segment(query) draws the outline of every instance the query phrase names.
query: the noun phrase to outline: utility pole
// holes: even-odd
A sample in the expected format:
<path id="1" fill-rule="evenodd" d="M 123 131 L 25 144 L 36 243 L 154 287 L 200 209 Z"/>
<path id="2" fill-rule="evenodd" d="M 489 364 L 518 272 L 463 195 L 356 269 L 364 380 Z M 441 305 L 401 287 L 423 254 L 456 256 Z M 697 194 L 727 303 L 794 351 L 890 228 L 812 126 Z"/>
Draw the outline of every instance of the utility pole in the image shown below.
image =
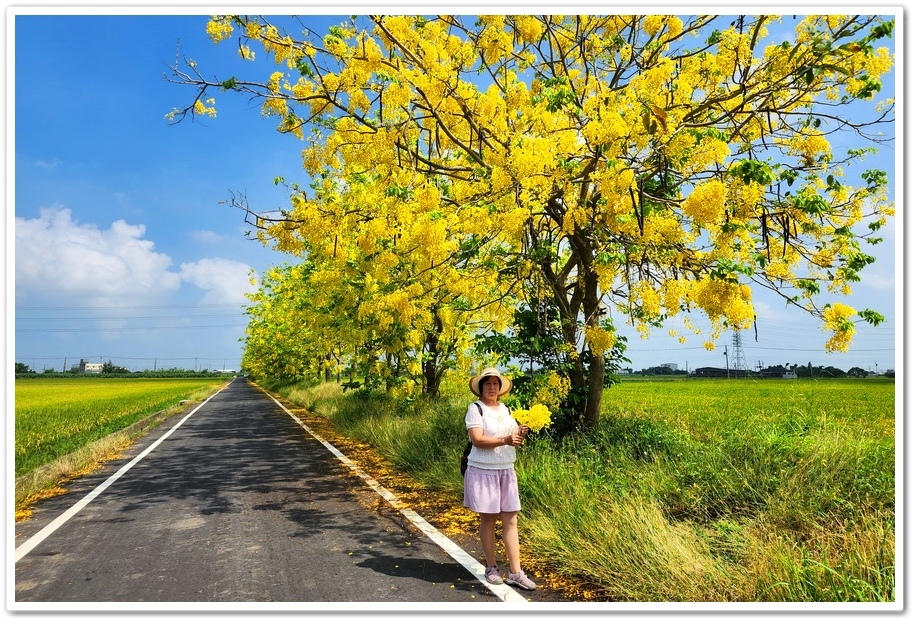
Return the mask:
<path id="1" fill-rule="evenodd" d="M 730 378 L 730 376 L 728 354 L 727 346 L 726 345 L 724 352 L 726 363 L 726 368 L 727 378 Z"/>

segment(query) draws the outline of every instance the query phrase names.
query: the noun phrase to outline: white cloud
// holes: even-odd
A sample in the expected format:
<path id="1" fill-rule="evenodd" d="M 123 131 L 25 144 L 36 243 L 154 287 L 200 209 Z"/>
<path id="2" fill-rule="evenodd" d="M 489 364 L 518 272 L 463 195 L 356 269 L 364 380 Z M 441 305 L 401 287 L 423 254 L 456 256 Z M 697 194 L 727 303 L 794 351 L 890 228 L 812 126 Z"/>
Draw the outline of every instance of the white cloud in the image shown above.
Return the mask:
<path id="1" fill-rule="evenodd" d="M 35 166 L 46 169 L 51 170 L 57 168 L 62 162 L 56 158 L 50 160 L 46 160 L 40 159 L 35 162 Z"/>
<path id="2" fill-rule="evenodd" d="M 248 303 L 244 293 L 256 291 L 256 286 L 251 284 L 251 267 L 244 263 L 222 258 L 206 258 L 195 262 L 185 263 L 181 265 L 180 275 L 182 279 L 189 282 L 206 291 L 202 302 L 208 304 L 237 304 L 242 305 Z"/>
<path id="3" fill-rule="evenodd" d="M 153 304 L 165 301 L 180 288 L 181 280 L 178 273 L 168 270 L 172 262 L 170 256 L 154 251 L 154 242 L 143 239 L 146 228 L 142 225 L 131 225 L 122 220 L 117 220 L 104 230 L 93 224 L 78 224 L 72 219 L 71 210 L 59 206 L 41 210 L 38 219 L 15 218 L 16 294 L 18 300 L 32 300 L 58 305 L 116 306 Z"/>
<path id="4" fill-rule="evenodd" d="M 41 210 L 38 218 L 29 219 L 17 217 L 15 221 L 16 302 L 59 306 L 116 307 L 166 304 L 185 281 L 204 291 L 201 302 L 205 304 L 246 304 L 245 294 L 257 290 L 251 282 L 251 266 L 242 262 L 221 258 L 208 258 L 181 264 L 179 271 L 169 270 L 173 260 L 166 254 L 156 252 L 154 242 L 144 239 L 145 225 L 130 225 L 123 220 L 116 220 L 105 230 L 94 224 L 82 224 L 75 222 L 69 209 L 58 206 Z M 217 237 L 216 233 L 202 230 L 191 234 L 199 239 Z"/>

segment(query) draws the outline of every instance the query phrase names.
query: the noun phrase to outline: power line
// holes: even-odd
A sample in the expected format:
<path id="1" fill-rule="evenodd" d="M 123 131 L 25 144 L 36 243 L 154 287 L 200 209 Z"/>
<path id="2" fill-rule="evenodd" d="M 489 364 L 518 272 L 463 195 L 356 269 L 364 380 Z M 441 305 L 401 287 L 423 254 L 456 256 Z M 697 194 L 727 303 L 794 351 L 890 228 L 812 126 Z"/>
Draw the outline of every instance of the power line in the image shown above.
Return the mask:
<path id="1" fill-rule="evenodd" d="M 153 326 L 149 327 L 96 328 L 22 328 L 16 327 L 15 332 L 21 333 L 113 333 L 135 331 L 147 331 L 201 329 L 230 328 L 238 328 L 247 326 L 247 324 L 217 324 L 215 325 L 193 325 L 177 326 L 157 327 Z"/>
<path id="2" fill-rule="evenodd" d="M 52 361 L 90 359 L 95 359 L 117 361 L 125 360 L 138 361 L 156 361 L 163 362 L 196 360 L 208 362 L 226 360 L 238 358 L 238 354 L 234 355 L 220 357 L 216 356 L 180 357 L 159 357 L 155 356 L 137 357 L 128 357 L 109 355 L 72 356 L 68 355 L 31 357 L 16 357 L 17 361 Z"/>
<path id="3" fill-rule="evenodd" d="M 58 311 L 71 310 L 119 310 L 142 309 L 187 309 L 210 308 L 216 307 L 225 308 L 227 307 L 240 308 L 248 306 L 236 303 L 212 303 L 210 304 L 170 305 L 152 306 L 135 305 L 117 306 L 17 306 L 16 310 L 26 310 L 30 311 L 41 310 L 54 310 Z"/>
<path id="4" fill-rule="evenodd" d="M 152 316 L 101 316 L 95 317 L 91 316 L 83 317 L 70 316 L 54 317 L 39 317 L 25 318 L 19 317 L 15 318 L 16 322 L 26 321 L 30 322 L 35 321 L 90 321 L 113 320 L 147 320 L 160 319 L 164 320 L 169 319 L 193 319 L 223 317 L 238 317 L 243 314 L 204 314 L 185 316 L 173 315 L 175 316 L 164 316 L 160 315 Z"/>

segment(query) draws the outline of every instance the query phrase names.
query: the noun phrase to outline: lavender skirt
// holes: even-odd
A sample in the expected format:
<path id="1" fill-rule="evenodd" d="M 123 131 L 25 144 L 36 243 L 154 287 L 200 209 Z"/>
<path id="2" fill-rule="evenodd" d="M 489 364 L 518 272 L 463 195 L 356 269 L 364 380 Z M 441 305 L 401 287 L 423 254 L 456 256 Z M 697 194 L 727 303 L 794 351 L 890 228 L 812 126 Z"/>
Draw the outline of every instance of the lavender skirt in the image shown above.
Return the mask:
<path id="1" fill-rule="evenodd" d="M 469 466 L 464 479 L 464 505 L 475 512 L 489 514 L 498 514 L 504 512 L 518 512 L 521 508 L 517 479 L 514 469 L 490 470 Z"/>

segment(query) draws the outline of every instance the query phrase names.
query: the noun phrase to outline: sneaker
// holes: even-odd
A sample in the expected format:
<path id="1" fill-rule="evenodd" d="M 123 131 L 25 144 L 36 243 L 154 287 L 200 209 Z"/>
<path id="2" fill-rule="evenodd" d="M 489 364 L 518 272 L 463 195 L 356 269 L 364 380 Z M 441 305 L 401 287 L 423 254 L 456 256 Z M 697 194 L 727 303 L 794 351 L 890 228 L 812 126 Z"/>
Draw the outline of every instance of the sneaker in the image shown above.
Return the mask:
<path id="1" fill-rule="evenodd" d="M 523 570 L 521 572 L 515 573 L 510 572 L 505 580 L 506 584 L 512 585 L 525 590 L 534 590 L 538 587 L 533 581 L 529 579 Z"/>
<path id="2" fill-rule="evenodd" d="M 492 584 L 503 584 L 503 580 L 501 575 L 496 565 L 490 567 L 486 567 L 485 574 L 486 581 Z"/>

